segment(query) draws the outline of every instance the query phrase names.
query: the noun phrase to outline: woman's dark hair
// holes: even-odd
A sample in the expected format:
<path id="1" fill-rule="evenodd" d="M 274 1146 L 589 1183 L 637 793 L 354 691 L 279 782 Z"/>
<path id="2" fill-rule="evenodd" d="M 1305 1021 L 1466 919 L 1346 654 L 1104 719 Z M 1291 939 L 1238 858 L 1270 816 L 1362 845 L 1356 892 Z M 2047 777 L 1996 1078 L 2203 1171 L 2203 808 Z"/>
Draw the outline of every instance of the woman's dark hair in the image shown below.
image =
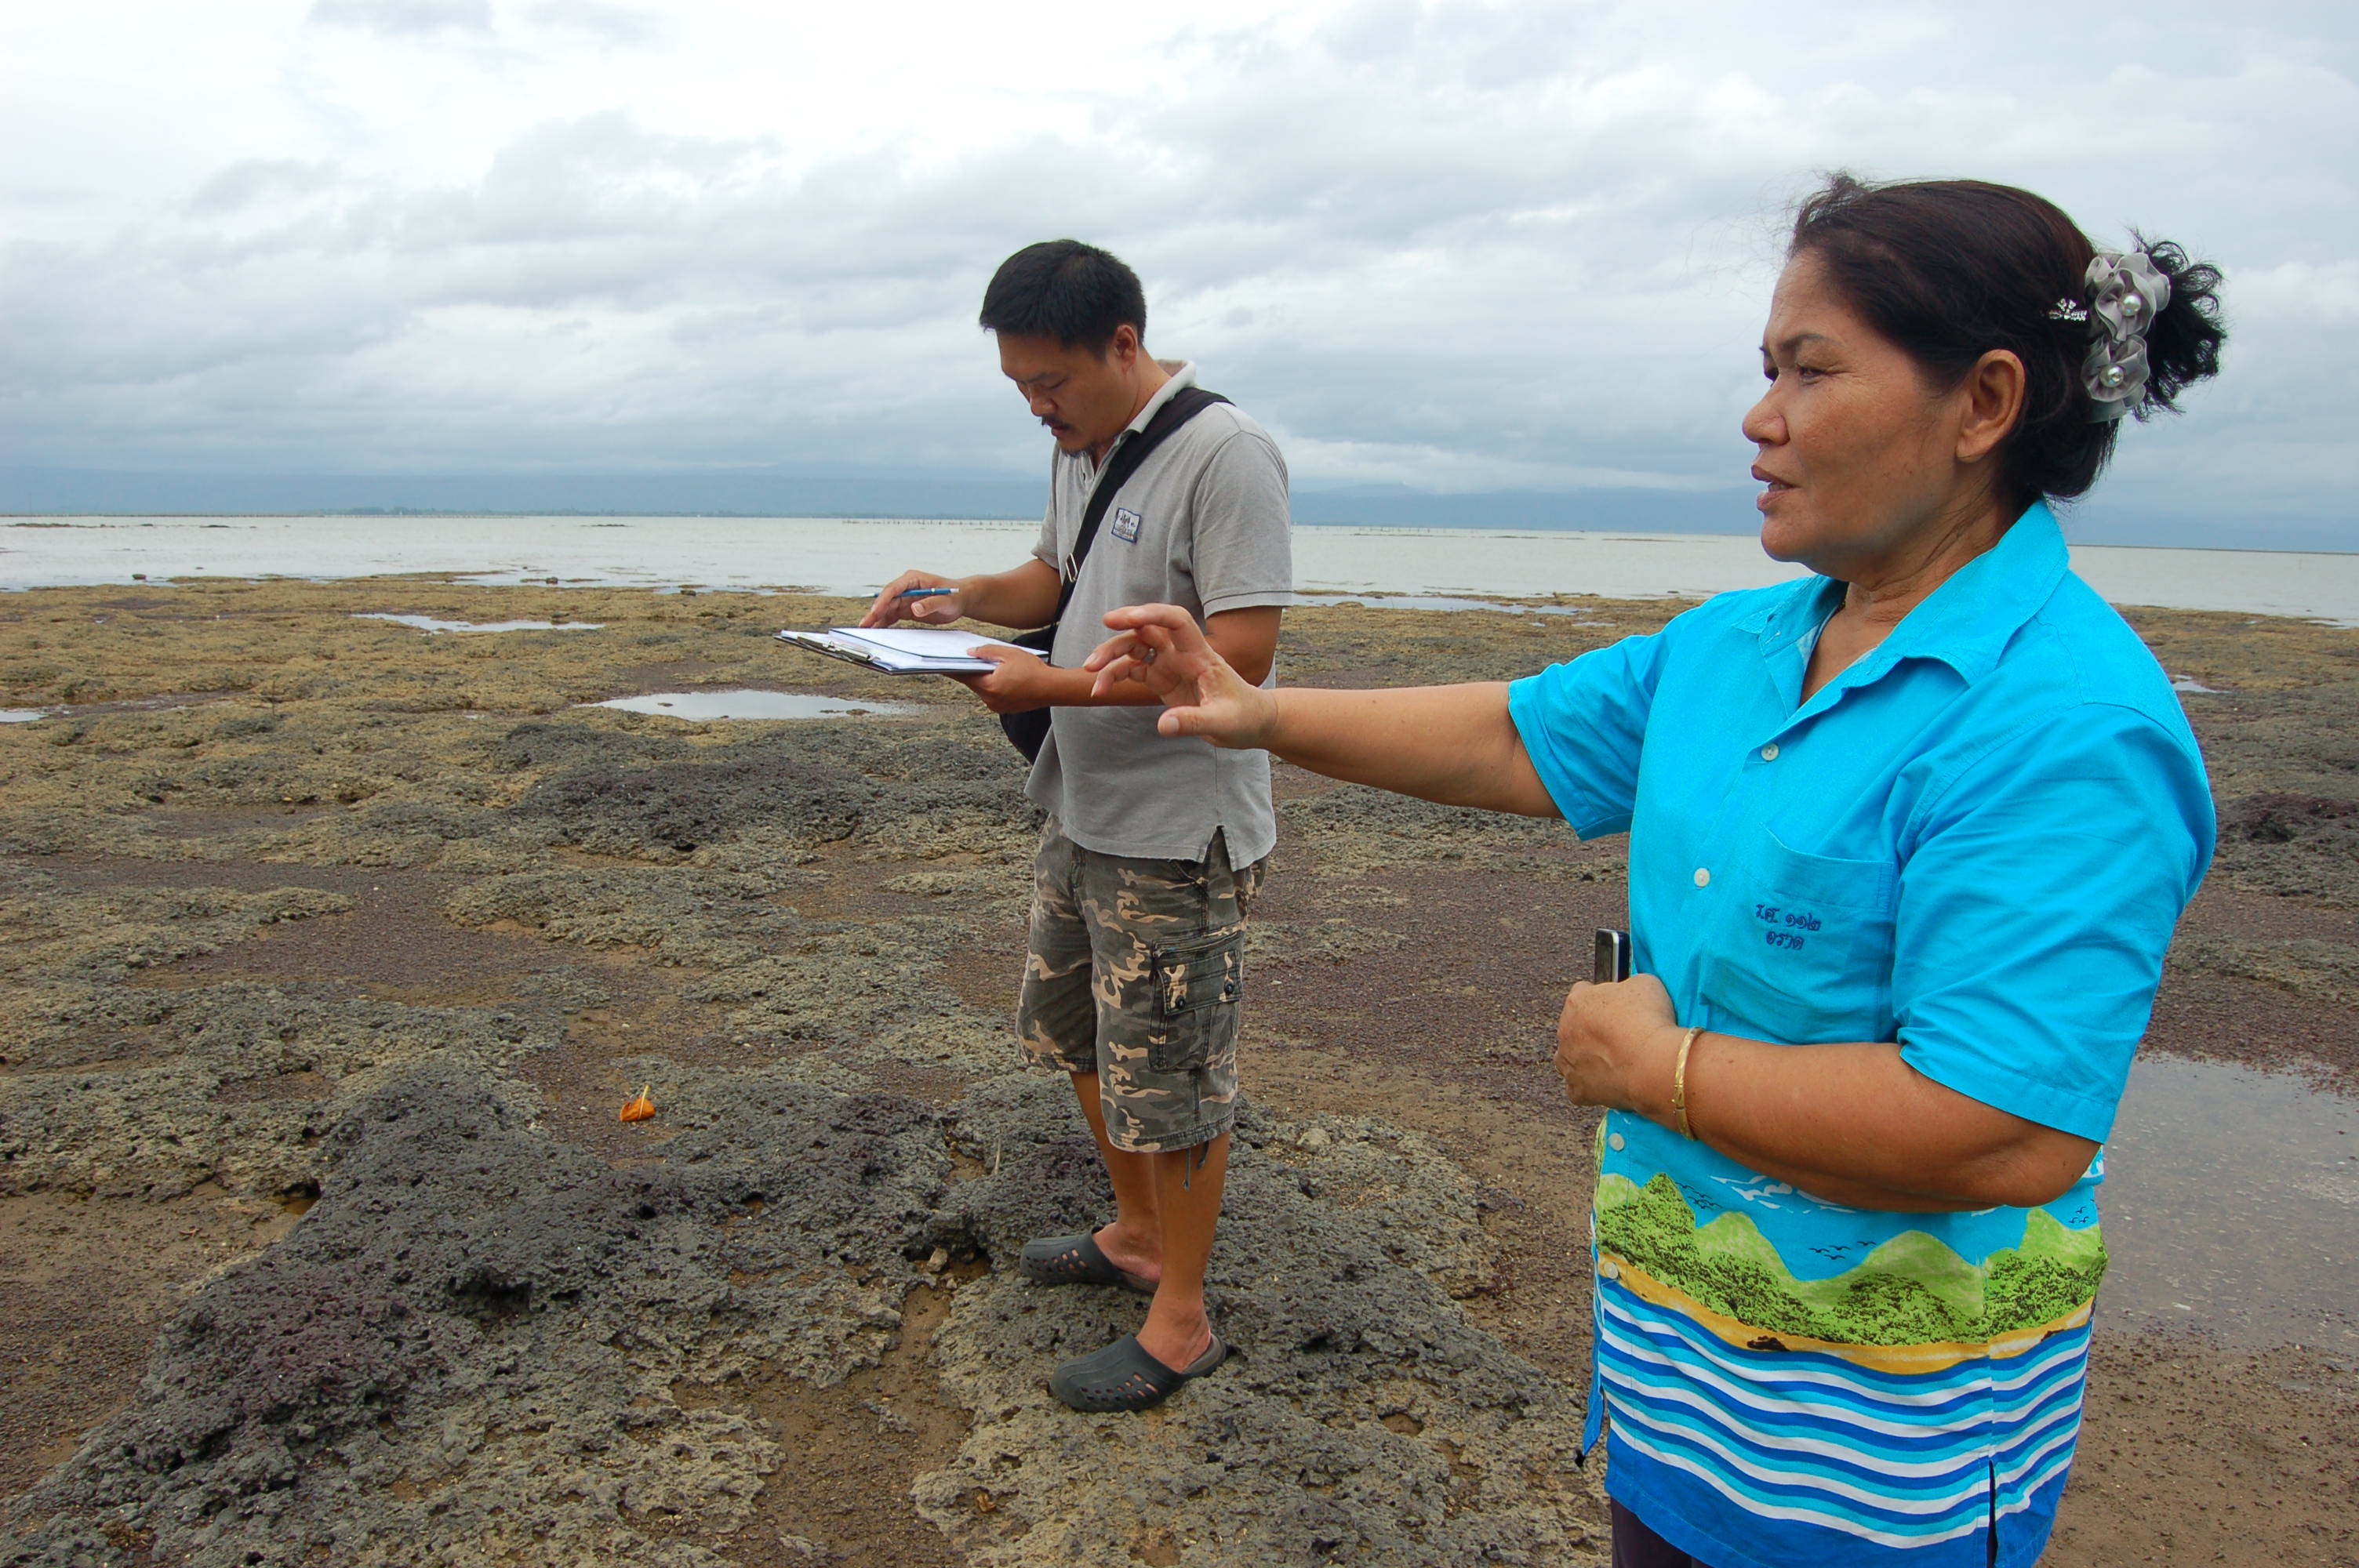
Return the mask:
<path id="1" fill-rule="evenodd" d="M 2087 305 L 2085 275 L 2095 250 L 2063 211 L 2030 191 L 1980 181 L 1952 180 L 1868 184 L 1840 171 L 1799 206 L 1788 254 L 1815 256 L 1851 307 L 1912 357 L 1936 384 L 1955 385 L 1987 351 L 2011 350 L 2027 368 L 2026 401 L 2021 419 L 2000 449 L 2001 491 L 2023 505 L 2044 496 L 2071 499 L 2088 491 L 2113 450 L 2119 421 L 2096 419 L 2081 368 L 2092 342 L 2089 320 L 2058 319 L 2060 304 Z M 2129 411 L 2142 421 L 2157 410 L 2172 410 L 2181 390 L 2217 373 L 2224 332 L 2218 297 L 2223 273 L 2168 242 L 2149 241 L 2133 232 L 2133 238 L 2170 281 L 2170 297 L 2146 334 L 2149 380 Z"/>
<path id="2" fill-rule="evenodd" d="M 1143 341 L 1147 305 L 1139 279 L 1130 267 L 1107 251 L 1069 238 L 1031 244 L 1002 263 L 987 287 L 978 323 L 995 333 L 1051 338 L 1066 348 L 1082 348 L 1102 359 L 1120 325 L 1130 324 Z"/>

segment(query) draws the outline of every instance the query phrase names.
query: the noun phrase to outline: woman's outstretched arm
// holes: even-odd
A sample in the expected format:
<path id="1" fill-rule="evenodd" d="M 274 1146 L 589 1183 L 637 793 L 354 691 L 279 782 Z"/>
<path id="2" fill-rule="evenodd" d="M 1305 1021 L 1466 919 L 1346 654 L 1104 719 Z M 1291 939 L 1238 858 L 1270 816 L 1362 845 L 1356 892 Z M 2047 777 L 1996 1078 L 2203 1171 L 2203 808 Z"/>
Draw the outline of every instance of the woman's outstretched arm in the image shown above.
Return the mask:
<path id="1" fill-rule="evenodd" d="M 1123 679 L 1147 686 L 1167 704 L 1158 726 L 1164 735 L 1199 737 L 1223 747 L 1266 750 L 1313 773 L 1449 804 L 1540 816 L 1559 816 L 1510 719 L 1505 682 L 1371 691 L 1293 688 L 1267 691 L 1246 683 L 1225 664 L 1185 611 L 1167 604 L 1118 609 L 1104 619 L 1116 633 L 1085 661 L 1102 690 Z"/>

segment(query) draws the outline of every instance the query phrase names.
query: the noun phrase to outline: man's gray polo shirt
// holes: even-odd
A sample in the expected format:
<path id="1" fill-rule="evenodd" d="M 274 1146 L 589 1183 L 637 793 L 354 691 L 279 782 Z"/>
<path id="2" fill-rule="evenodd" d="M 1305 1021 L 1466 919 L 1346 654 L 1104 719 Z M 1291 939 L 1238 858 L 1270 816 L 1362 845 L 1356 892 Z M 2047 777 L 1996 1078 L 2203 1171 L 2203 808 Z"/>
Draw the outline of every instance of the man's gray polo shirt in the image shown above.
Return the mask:
<path id="1" fill-rule="evenodd" d="M 1102 617 L 1114 608 L 1147 602 L 1176 603 L 1201 619 L 1223 611 L 1290 604 L 1293 597 L 1286 467 L 1274 443 L 1257 424 L 1228 404 L 1203 409 L 1155 449 L 1112 499 L 1056 636 L 1051 663 L 1074 667 L 1108 634 Z M 1277 840 L 1266 752 L 1219 750 L 1198 739 L 1162 737 L 1156 729 L 1158 707 L 1056 707 L 1048 741 L 1030 775 L 1027 795 L 1058 818 L 1073 842 L 1097 852 L 1135 858 L 1201 860 L 1222 829 L 1232 863 L 1242 867 L 1266 855 Z M 1063 573 L 1102 465 L 1060 449 L 1053 460 L 1049 504 L 1035 556 Z M 1134 419 L 1108 459 L 1182 388 L 1194 384 L 1194 367 L 1183 363 Z"/>

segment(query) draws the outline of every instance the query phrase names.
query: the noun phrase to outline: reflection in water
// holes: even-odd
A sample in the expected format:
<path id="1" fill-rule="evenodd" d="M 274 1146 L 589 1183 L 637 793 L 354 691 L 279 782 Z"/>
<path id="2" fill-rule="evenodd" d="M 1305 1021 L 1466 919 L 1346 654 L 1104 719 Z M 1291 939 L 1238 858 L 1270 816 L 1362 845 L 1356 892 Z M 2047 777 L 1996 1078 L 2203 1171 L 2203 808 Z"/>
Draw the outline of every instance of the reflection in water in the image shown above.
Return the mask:
<path id="1" fill-rule="evenodd" d="M 729 719 L 790 719 L 852 717 L 893 717 L 916 710 L 906 705 L 857 701 L 821 696 L 756 689 L 665 693 L 614 699 L 589 705 L 695 720 Z"/>
<path id="2" fill-rule="evenodd" d="M 2109 1147 L 2100 1205 L 2111 1263 L 2098 1300 L 2100 1322 L 2123 1326 L 2180 1322 L 2241 1346 L 2292 1343 L 2359 1349 L 2352 1286 L 2359 1278 L 2359 1107 L 2288 1075 L 2159 1056 L 2138 1060 Z"/>

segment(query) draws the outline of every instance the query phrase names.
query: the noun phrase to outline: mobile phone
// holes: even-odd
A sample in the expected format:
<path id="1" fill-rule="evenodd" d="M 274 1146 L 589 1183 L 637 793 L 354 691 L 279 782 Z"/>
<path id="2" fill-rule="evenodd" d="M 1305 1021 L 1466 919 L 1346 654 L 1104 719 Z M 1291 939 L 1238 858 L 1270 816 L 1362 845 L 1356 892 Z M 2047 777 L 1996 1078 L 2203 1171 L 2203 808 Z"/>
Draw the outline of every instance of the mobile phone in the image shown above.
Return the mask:
<path id="1" fill-rule="evenodd" d="M 1629 932 L 1611 929 L 1600 929 L 1595 932 L 1593 979 L 1599 985 L 1628 979 L 1632 972 L 1632 941 Z"/>

